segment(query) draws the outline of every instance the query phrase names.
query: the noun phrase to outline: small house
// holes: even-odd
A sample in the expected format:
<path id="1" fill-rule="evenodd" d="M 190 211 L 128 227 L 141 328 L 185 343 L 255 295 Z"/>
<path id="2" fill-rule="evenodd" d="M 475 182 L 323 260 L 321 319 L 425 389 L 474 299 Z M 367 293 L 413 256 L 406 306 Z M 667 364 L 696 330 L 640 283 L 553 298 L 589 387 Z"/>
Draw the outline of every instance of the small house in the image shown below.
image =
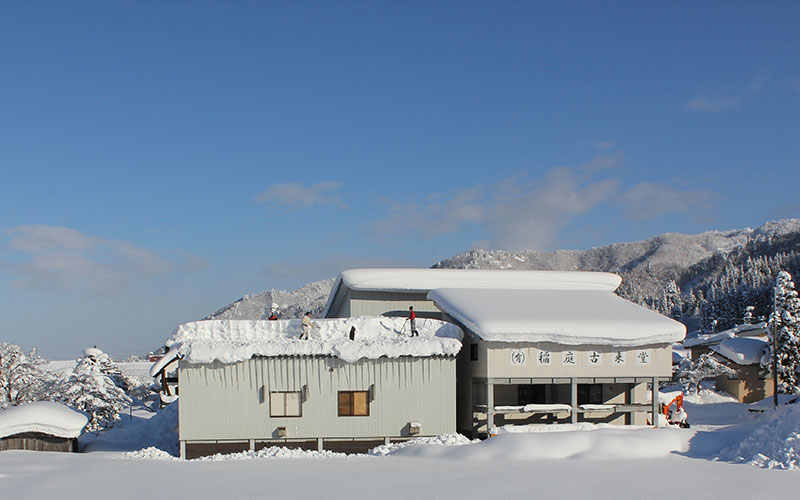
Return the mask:
<path id="1" fill-rule="evenodd" d="M 741 403 L 753 403 L 773 395 L 773 380 L 761 366 L 761 360 L 767 351 L 767 342 L 766 338 L 750 337 L 735 337 L 723 340 L 717 345 L 711 346 L 710 349 L 728 366 L 733 369 L 734 375 L 719 375 L 716 380 L 717 389 L 729 393 Z"/>
<path id="2" fill-rule="evenodd" d="M 326 307 L 325 316 L 372 315 L 404 316 L 412 305 L 419 318 L 443 319 L 461 326 L 466 335 L 458 361 L 458 431 L 473 436 L 489 434 L 497 425 L 586 421 L 625 424 L 645 424 L 658 409 L 657 384 L 672 377 L 672 343 L 683 340 L 686 328 L 680 323 L 614 295 L 622 279 L 612 273 L 578 272 L 429 269 L 359 269 L 343 271 L 336 281 Z"/>
<path id="3" fill-rule="evenodd" d="M 0 411 L 0 451 L 17 449 L 26 450 L 74 452 L 78 451 L 78 438 L 88 421 L 87 417 L 83 414 L 58 403 L 46 401 L 39 401 L 13 407 Z"/>
<path id="4" fill-rule="evenodd" d="M 432 319 L 421 326 L 419 337 L 410 338 L 402 334 L 404 320 L 400 318 L 343 318 L 315 320 L 309 340 L 301 340 L 301 320 L 213 320 L 193 322 L 179 326 L 169 343 L 170 350 L 160 362 L 162 367 L 176 361 L 180 389 L 179 406 L 179 436 L 181 457 L 189 458 L 216 453 L 259 449 L 275 445 L 308 449 L 351 452 L 362 451 L 388 442 L 455 432 L 456 392 L 456 356 L 461 348 L 462 331 L 457 325 Z"/>

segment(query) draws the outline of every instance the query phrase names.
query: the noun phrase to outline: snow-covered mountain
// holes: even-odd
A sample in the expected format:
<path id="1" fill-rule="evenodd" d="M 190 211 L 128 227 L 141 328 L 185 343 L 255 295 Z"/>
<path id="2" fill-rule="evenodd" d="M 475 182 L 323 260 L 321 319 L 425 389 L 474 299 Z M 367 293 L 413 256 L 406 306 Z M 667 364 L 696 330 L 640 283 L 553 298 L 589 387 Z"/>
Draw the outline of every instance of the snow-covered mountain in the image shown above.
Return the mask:
<path id="1" fill-rule="evenodd" d="M 666 233 L 643 241 L 620 243 L 584 250 L 558 250 L 553 252 L 486 250 L 471 250 L 435 264 L 433 268 L 516 269 L 559 270 L 589 270 L 623 272 L 646 268 L 653 272 L 675 271 L 686 269 L 715 254 L 729 252 L 735 248 L 743 246 L 752 239 L 770 237 L 800 232 L 800 218 L 768 222 L 759 228 L 724 231 L 710 231 L 694 235 L 675 233 Z"/>
<path id="2" fill-rule="evenodd" d="M 767 267 L 792 267 L 796 253 L 800 251 L 800 218 L 766 222 L 762 227 L 722 231 L 711 231 L 694 235 L 667 233 L 643 241 L 620 243 L 584 250 L 560 250 L 549 252 L 489 250 L 471 250 L 434 264 L 433 268 L 486 269 L 568 270 L 606 271 L 618 273 L 624 278 L 618 294 L 668 314 L 676 305 L 674 299 L 666 299 L 665 294 L 674 286 L 685 295 L 698 293 L 706 299 L 692 299 L 695 303 L 677 304 L 684 308 L 683 315 L 720 314 L 718 308 L 713 312 L 698 312 L 698 301 L 710 299 L 713 285 L 730 279 L 730 266 L 734 264 L 745 270 L 753 259 L 768 259 Z M 315 315 L 321 314 L 334 281 L 332 278 L 307 284 L 295 291 L 272 290 L 245 296 L 210 315 L 205 319 L 259 319 L 268 317 L 271 305 L 277 303 L 281 318 L 299 318 L 306 310 Z M 771 274 L 762 270 L 761 283 L 766 283 Z M 736 304 L 728 306 L 732 311 L 740 306 Z"/>
<path id="3" fill-rule="evenodd" d="M 307 284 L 294 291 L 276 290 L 271 290 L 249 295 L 245 295 L 236 301 L 220 309 L 203 319 L 265 319 L 269 317 L 272 304 L 276 304 L 279 311 L 279 317 L 282 319 L 301 318 L 305 312 L 311 311 L 313 316 L 319 316 L 324 309 L 329 294 L 335 279 L 331 278 Z"/>

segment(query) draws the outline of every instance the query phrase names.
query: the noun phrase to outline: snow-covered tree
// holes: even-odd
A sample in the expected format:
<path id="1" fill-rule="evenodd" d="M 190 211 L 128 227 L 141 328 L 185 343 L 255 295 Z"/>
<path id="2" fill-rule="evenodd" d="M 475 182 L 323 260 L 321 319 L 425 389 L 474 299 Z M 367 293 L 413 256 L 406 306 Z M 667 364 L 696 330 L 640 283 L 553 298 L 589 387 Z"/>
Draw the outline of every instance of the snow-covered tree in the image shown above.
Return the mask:
<path id="1" fill-rule="evenodd" d="M 121 374 L 115 364 L 110 364 L 108 356 L 98 349 L 86 349 L 84 358 L 79 359 L 72 373 L 65 377 L 60 384 L 60 401 L 67 405 L 90 414 L 90 420 L 87 426 L 87 430 L 94 431 L 104 428 L 112 427 L 119 418 L 120 411 L 131 404 L 132 400 L 113 378 Z"/>
<path id="2" fill-rule="evenodd" d="M 37 354 L 35 349 L 26 354 L 18 345 L 2 342 L 0 346 L 0 408 L 17 405 L 48 398 L 44 395 L 51 380 L 50 374 L 40 369 L 43 359 Z"/>
<path id="3" fill-rule="evenodd" d="M 700 382 L 707 379 L 715 378 L 720 375 L 735 375 L 735 371 L 723 363 L 717 360 L 712 353 L 707 353 L 702 355 L 696 360 L 692 360 L 688 358 L 684 358 L 675 370 L 675 375 L 683 387 L 685 392 L 698 392 L 700 388 Z"/>
<path id="4" fill-rule="evenodd" d="M 775 286 L 775 311 L 770 315 L 768 332 L 769 340 L 769 350 L 762 359 L 762 365 L 772 372 L 772 362 L 774 354 L 774 347 L 777 343 L 777 369 L 778 393 L 795 394 L 800 393 L 800 300 L 791 276 L 788 272 L 783 271 L 778 274 Z M 777 342 L 772 338 L 777 334 Z"/>
<path id="5" fill-rule="evenodd" d="M 743 317 L 743 323 L 746 324 L 752 324 L 754 316 L 754 312 L 755 308 L 754 306 L 749 305 L 745 307 L 745 309 Z"/>

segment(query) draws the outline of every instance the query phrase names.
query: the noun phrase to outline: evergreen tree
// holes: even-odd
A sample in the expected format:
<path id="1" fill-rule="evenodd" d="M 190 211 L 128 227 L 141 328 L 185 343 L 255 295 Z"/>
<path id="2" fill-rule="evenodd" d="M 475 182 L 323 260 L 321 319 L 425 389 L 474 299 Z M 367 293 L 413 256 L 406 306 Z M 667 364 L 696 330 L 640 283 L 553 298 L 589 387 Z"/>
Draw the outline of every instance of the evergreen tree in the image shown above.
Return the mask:
<path id="1" fill-rule="evenodd" d="M 86 430 L 95 431 L 105 428 L 112 427 L 119 418 L 119 414 L 122 409 L 131 404 L 132 400 L 115 382 L 113 378 L 119 371 L 117 367 L 114 371 L 115 364 L 109 365 L 107 355 L 96 349 L 87 349 L 86 356 L 78 361 L 72 373 L 62 380 L 60 386 L 60 398 L 61 402 L 76 409 L 84 411 L 90 414 L 90 419 Z M 103 370 L 113 372 L 109 375 Z"/>
<path id="2" fill-rule="evenodd" d="M 770 315 L 768 333 L 770 342 L 768 351 L 762 360 L 762 365 L 772 372 L 772 363 L 775 347 L 777 343 L 777 365 L 778 393 L 795 394 L 800 393 L 800 301 L 791 276 L 788 272 L 782 271 L 777 276 L 775 287 L 775 311 Z M 773 335 L 777 335 L 777 341 L 773 340 Z"/>

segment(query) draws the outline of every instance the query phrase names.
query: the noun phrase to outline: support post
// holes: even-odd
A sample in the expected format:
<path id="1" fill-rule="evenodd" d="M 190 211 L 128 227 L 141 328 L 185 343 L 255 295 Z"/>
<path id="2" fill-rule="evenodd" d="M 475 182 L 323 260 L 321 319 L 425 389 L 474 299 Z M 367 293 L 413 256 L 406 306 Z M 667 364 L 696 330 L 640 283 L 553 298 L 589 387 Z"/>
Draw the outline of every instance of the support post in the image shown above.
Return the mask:
<path id="1" fill-rule="evenodd" d="M 319 451 L 323 451 L 323 438 L 317 438 L 317 450 Z"/>
<path id="2" fill-rule="evenodd" d="M 249 450 L 251 451 L 255 451 L 255 441 L 254 439 L 250 439 L 249 442 Z"/>
<path id="3" fill-rule="evenodd" d="M 391 444 L 391 441 L 389 436 L 386 436 L 384 439 L 384 444 L 388 446 L 389 445 Z"/>
<path id="4" fill-rule="evenodd" d="M 659 395 L 658 386 L 658 381 L 657 377 L 653 377 L 652 380 L 651 394 L 652 402 L 652 420 L 654 427 L 659 428 L 659 402 L 658 393 Z"/>
<path id="5" fill-rule="evenodd" d="M 185 460 L 186 458 L 186 441 L 182 440 L 180 442 L 180 458 Z"/>
<path id="6" fill-rule="evenodd" d="M 571 404 L 570 402 L 572 408 L 571 413 L 571 423 L 578 423 L 578 408 L 577 385 L 577 380 L 573 377 L 570 382 L 571 392 Z"/>
<path id="7" fill-rule="evenodd" d="M 487 380 L 487 439 L 491 434 L 491 429 L 494 424 L 494 388 L 492 383 L 488 378 Z"/>

